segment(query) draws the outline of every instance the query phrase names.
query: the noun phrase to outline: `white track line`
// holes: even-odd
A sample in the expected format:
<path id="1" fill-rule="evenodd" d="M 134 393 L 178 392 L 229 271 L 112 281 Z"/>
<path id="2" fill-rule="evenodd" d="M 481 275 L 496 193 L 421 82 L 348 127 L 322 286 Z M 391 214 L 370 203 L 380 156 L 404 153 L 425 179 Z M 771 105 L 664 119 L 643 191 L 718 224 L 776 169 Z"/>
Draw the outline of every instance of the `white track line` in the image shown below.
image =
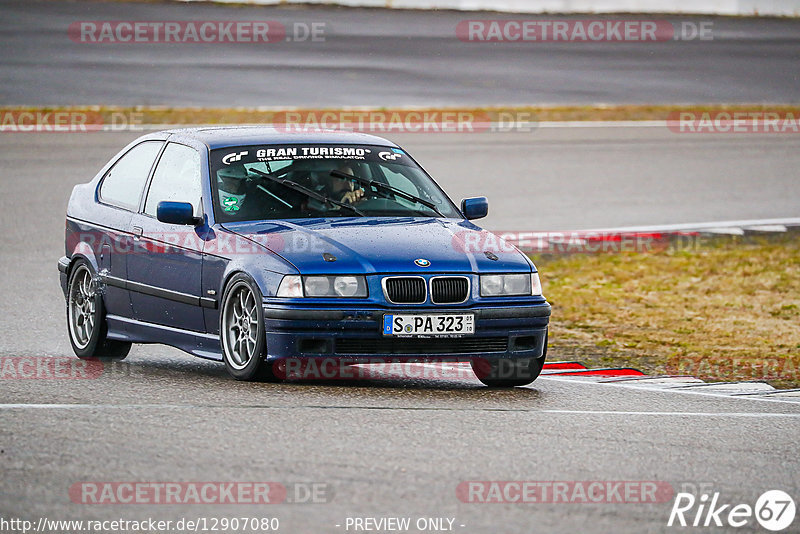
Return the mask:
<path id="1" fill-rule="evenodd" d="M 714 397 L 720 399 L 734 399 L 755 401 L 777 403 L 784 405 L 796 405 L 800 404 L 796 401 L 777 399 L 724 394 L 685 389 L 671 388 L 652 387 L 616 382 L 599 382 L 587 380 L 582 380 L 579 378 L 561 378 L 554 376 L 547 376 L 543 375 L 537 380 L 544 380 L 566 382 L 576 384 L 587 384 L 608 387 L 617 387 L 631 389 L 648 392 L 671 393 L 685 395 L 693 395 L 710 397 Z"/>
<path id="2" fill-rule="evenodd" d="M 635 416 L 666 416 L 689 417 L 721 417 L 744 418 L 761 418 L 765 417 L 778 418 L 800 418 L 800 413 L 748 412 L 725 412 L 637 411 L 587 410 L 533 409 L 524 411 L 532 413 L 541 413 L 567 415 L 612 415 Z M 0 404 L 0 410 L 49 409 L 61 410 L 100 409 L 149 409 L 153 408 L 170 409 L 192 409 L 206 407 L 190 405 L 139 404 L 26 404 L 16 403 L 18 404 Z M 373 409 L 369 406 L 348 406 L 344 408 L 357 409 Z M 257 407 L 252 408 L 281 409 L 281 407 L 271 406 Z M 215 406 L 209 408 L 228 408 L 225 406 Z"/>
<path id="3" fill-rule="evenodd" d="M 672 416 L 709 417 L 765 417 L 800 418 L 800 413 L 738 412 L 679 412 L 657 411 L 622 411 L 592 410 L 567 410 L 545 409 L 540 412 L 555 414 L 597 415 L 621 415 Z"/>
<path id="4" fill-rule="evenodd" d="M 659 225 L 618 227 L 616 228 L 604 228 L 584 230 L 579 230 L 575 233 L 586 233 L 590 232 L 595 233 L 648 232 L 674 232 L 698 230 L 728 228 L 735 227 L 739 228 L 744 227 L 791 226 L 796 226 L 800 225 L 800 217 L 794 217 L 792 218 L 756 219 L 689 223 Z"/>

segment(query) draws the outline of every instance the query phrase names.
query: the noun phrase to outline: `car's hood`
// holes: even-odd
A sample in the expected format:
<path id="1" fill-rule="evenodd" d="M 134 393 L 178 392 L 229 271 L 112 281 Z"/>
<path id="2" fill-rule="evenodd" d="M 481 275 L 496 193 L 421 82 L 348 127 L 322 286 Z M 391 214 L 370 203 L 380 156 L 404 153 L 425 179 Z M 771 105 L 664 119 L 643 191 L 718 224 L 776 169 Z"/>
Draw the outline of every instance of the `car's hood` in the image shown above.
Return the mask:
<path id="1" fill-rule="evenodd" d="M 223 224 L 225 229 L 257 242 L 290 262 L 303 274 L 340 273 L 387 273 L 494 272 L 529 271 L 533 263 L 515 248 L 504 243 L 495 236 L 467 221 L 435 218 L 389 217 L 297 219 L 286 221 L 269 221 Z M 428 260 L 430 266 L 422 267 L 414 262 L 418 260 Z"/>

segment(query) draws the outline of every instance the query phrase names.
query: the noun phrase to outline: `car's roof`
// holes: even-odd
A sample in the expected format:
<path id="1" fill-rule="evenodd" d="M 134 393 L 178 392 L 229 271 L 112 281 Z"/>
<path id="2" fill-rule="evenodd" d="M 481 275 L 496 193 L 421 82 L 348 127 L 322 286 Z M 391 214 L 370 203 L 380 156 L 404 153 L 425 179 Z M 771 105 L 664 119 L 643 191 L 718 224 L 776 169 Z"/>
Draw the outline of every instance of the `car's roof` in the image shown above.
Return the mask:
<path id="1" fill-rule="evenodd" d="M 217 127 L 200 127 L 168 130 L 163 133 L 171 134 L 171 139 L 177 141 L 181 139 L 198 141 L 203 143 L 211 149 L 235 146 L 265 144 L 303 144 L 307 143 L 320 144 L 355 144 L 388 146 L 397 147 L 394 143 L 380 137 L 367 134 L 333 130 L 306 130 L 298 132 L 284 131 L 272 127 L 260 126 L 221 126 Z"/>

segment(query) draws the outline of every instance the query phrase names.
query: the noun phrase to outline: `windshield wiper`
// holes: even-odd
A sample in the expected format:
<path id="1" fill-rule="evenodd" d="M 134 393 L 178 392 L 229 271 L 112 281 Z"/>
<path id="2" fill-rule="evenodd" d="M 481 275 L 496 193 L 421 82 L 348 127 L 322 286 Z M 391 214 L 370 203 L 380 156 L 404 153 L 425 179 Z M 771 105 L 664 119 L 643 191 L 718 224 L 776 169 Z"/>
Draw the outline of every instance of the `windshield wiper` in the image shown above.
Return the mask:
<path id="1" fill-rule="evenodd" d="M 347 209 L 360 216 L 366 216 L 364 212 L 346 203 L 334 200 L 330 198 L 291 180 L 279 178 L 273 175 L 264 172 L 257 169 L 252 168 L 248 171 L 254 172 L 262 177 L 305 195 L 309 197 L 327 204 L 335 205 Z"/>
<path id="2" fill-rule="evenodd" d="M 441 217 L 445 217 L 439 210 L 434 203 L 421 198 L 381 182 L 369 179 L 362 178 L 342 172 L 338 170 L 333 170 L 330 174 L 335 177 L 343 179 L 348 179 L 353 180 L 363 185 L 370 186 L 394 193 L 396 195 L 419 204 L 427 207 L 432 210 Z"/>

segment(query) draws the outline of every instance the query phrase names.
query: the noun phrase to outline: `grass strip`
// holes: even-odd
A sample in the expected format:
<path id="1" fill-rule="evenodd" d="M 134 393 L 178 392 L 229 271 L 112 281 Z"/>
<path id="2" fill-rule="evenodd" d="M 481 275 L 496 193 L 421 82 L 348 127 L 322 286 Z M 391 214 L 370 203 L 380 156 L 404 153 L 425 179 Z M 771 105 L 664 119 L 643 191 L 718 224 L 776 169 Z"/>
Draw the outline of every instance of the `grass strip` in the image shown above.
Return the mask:
<path id="1" fill-rule="evenodd" d="M 765 380 L 777 387 L 800 387 L 800 232 L 792 231 L 784 234 L 719 237 L 688 242 L 684 239 L 656 252 L 609 253 L 533 256 L 542 277 L 546 296 L 553 306 L 548 360 L 577 359 L 596 366 L 633 366 L 653 374 L 688 374 L 710 381 Z"/>

